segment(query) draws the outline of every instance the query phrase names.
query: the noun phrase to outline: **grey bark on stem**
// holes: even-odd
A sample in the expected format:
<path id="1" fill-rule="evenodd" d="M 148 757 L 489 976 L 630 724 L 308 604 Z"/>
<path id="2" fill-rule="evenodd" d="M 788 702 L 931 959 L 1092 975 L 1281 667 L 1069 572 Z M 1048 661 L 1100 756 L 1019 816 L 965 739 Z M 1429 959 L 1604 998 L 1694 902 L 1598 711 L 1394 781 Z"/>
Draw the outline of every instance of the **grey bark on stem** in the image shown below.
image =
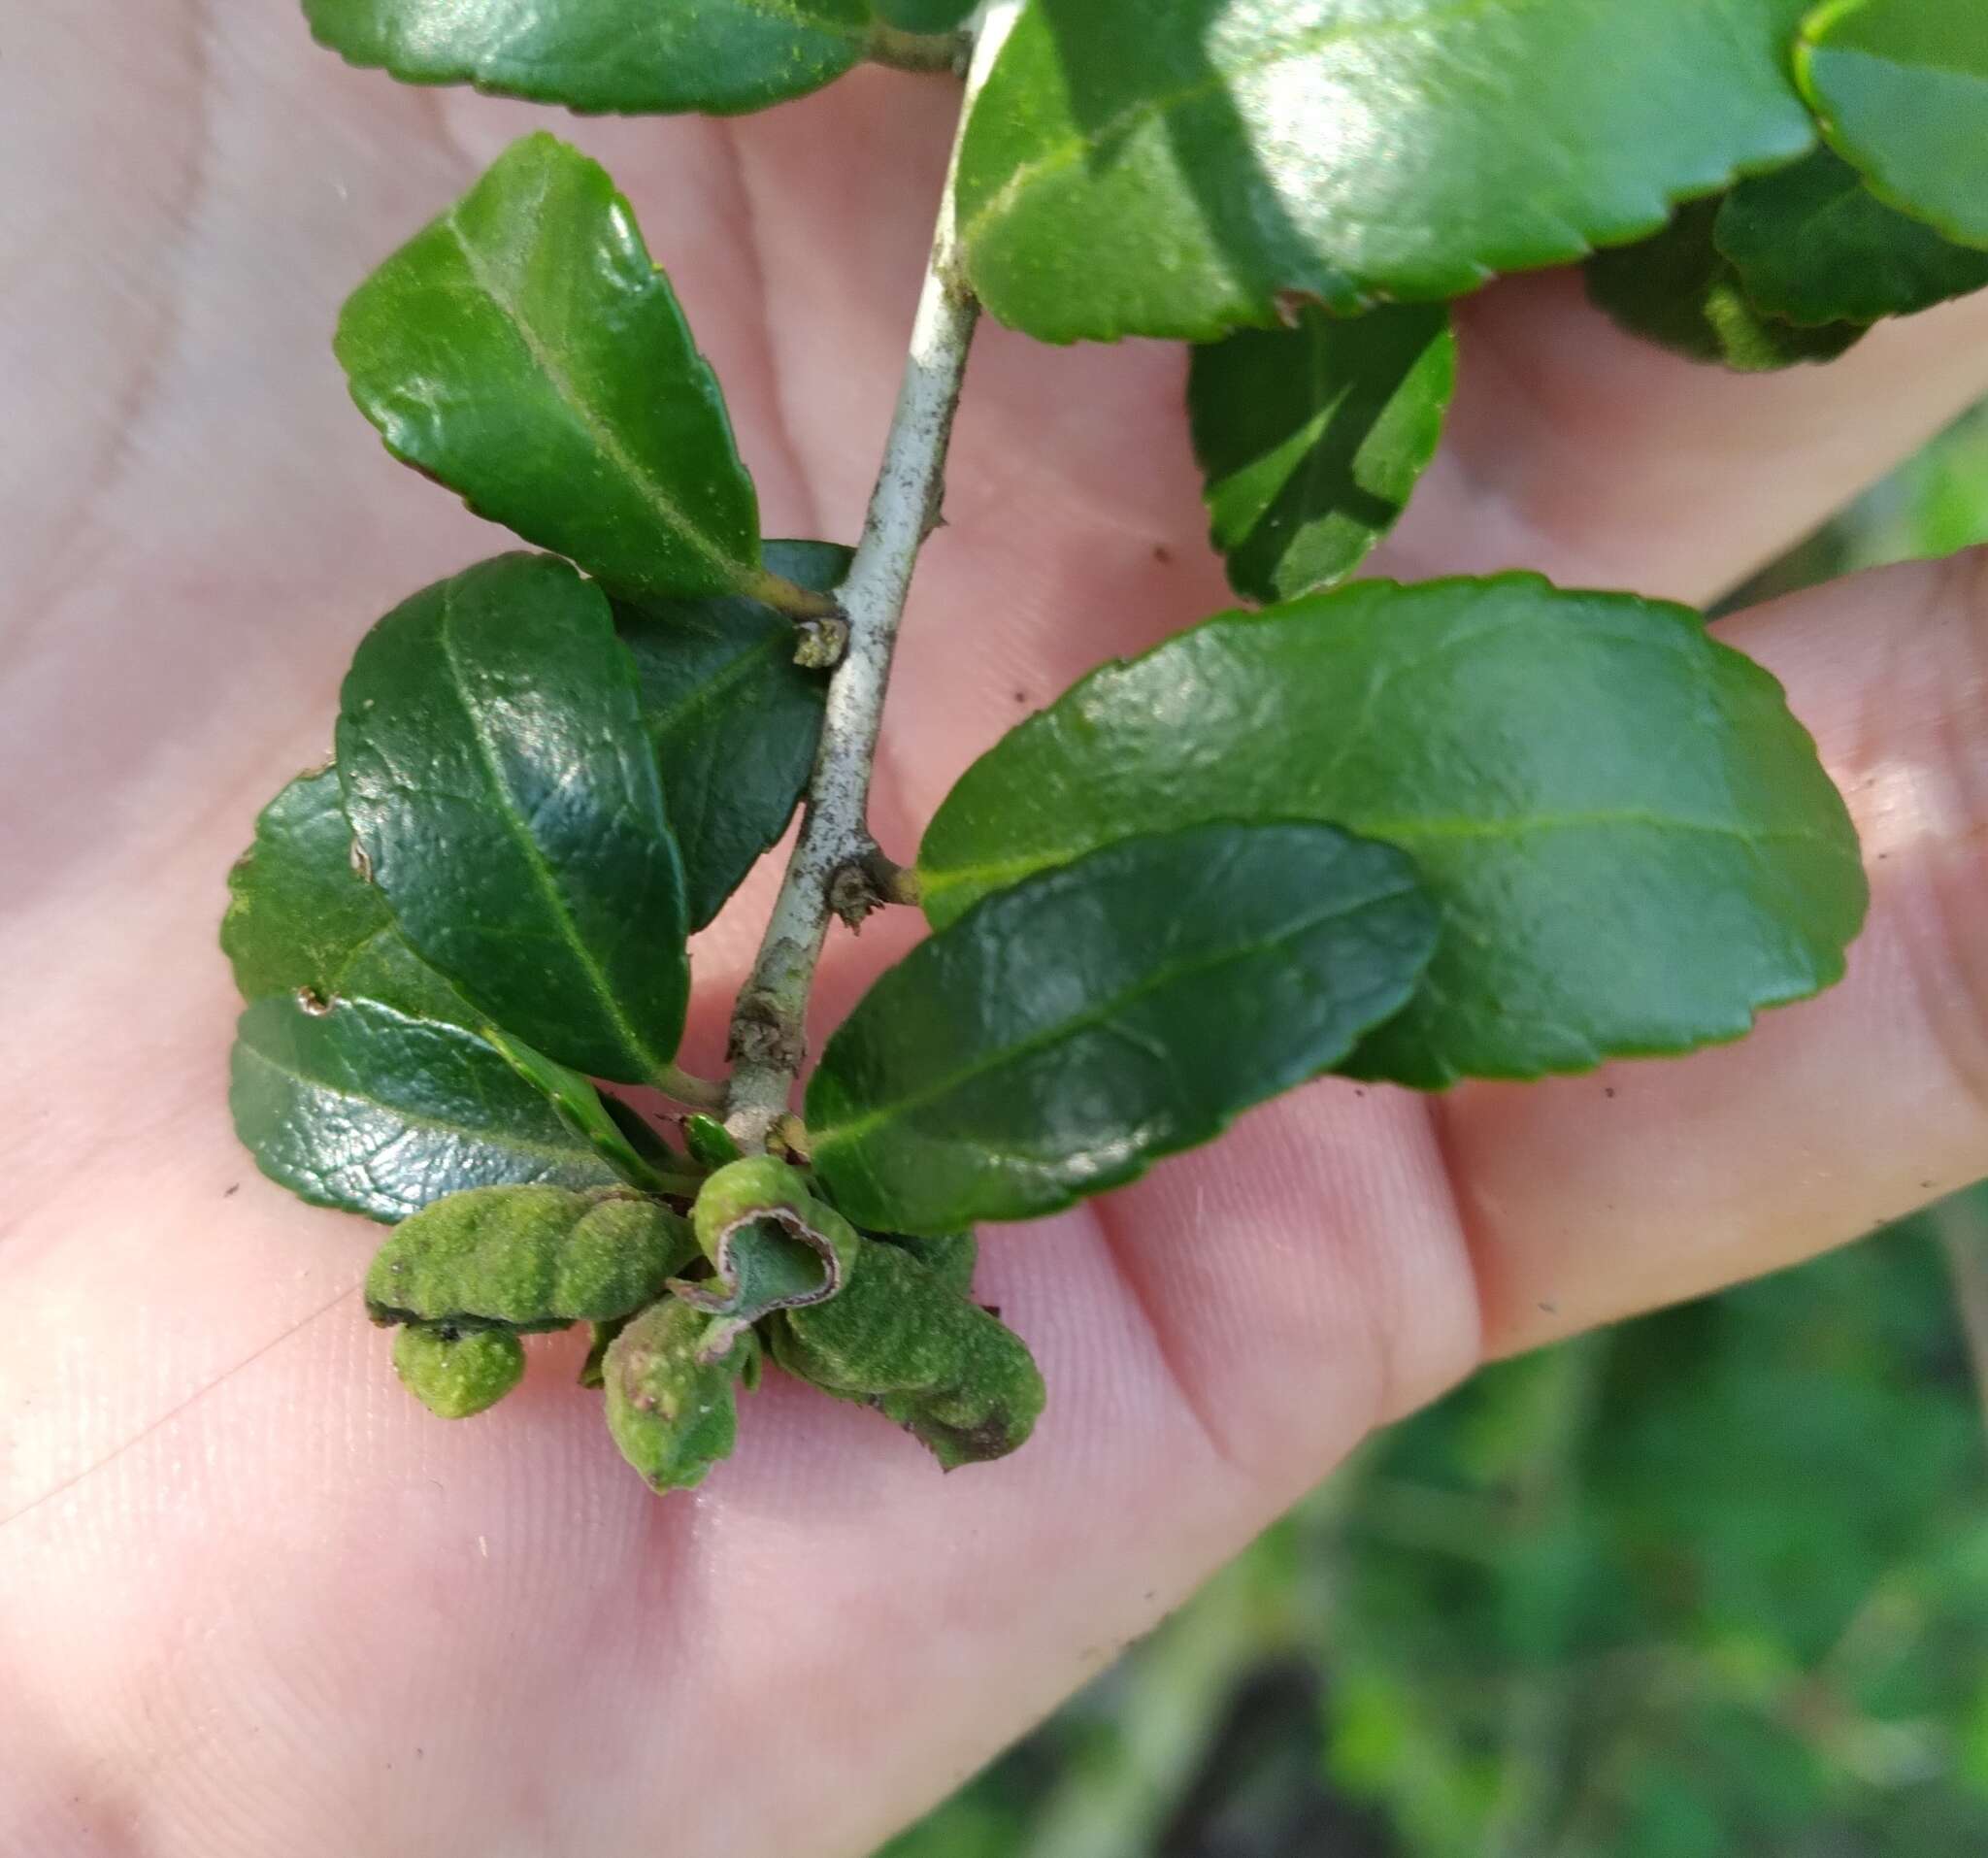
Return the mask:
<path id="1" fill-rule="evenodd" d="M 810 784 L 804 824 L 751 974 L 736 1004 L 731 1030 L 727 1127 L 748 1152 L 762 1149 L 783 1115 L 806 1055 L 806 1012 L 842 874 L 862 867 L 876 848 L 867 824 L 871 780 L 894 649 L 916 560 L 940 510 L 946 454 L 978 310 L 960 266 L 956 241 L 955 182 L 959 149 L 955 139 L 901 388 L 861 541 L 839 598 L 850 631 L 845 655 L 831 681 L 821 741 Z M 962 135 L 973 102 L 1014 20 L 1022 0 L 991 0 L 979 13 L 960 119 Z"/>

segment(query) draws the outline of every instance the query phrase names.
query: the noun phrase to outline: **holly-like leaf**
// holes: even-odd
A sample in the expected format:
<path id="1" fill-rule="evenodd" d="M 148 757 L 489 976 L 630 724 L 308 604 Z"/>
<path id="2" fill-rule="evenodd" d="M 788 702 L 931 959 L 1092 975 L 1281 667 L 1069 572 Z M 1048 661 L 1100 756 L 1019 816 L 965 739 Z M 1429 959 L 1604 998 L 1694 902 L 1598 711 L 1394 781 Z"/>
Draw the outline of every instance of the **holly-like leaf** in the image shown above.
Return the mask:
<path id="1" fill-rule="evenodd" d="M 1743 182 L 1727 196 L 1714 223 L 1714 242 L 1735 269 L 1746 299 L 1762 314 L 1808 326 L 1910 315 L 1988 286 L 1988 251 L 1949 243 L 1929 226 L 1893 210 L 1878 199 L 1850 165 L 1824 147 L 1792 167 Z"/>
<path id="2" fill-rule="evenodd" d="M 563 1064 L 628 1083 L 655 1079 L 674 1057 L 689 988 L 682 876 L 628 653 L 614 635 L 608 600 L 562 562 L 514 554 L 481 564 L 417 594 L 378 623 L 359 647 L 344 685 L 337 749 L 347 810 L 373 874 L 406 938 L 492 1019 Z"/>
<path id="3" fill-rule="evenodd" d="M 1799 76 L 1832 146 L 1867 176 L 1880 198 L 1959 242 L 1988 247 L 1988 11 L 1975 0 L 1834 0 L 1814 10 L 1804 26 L 1797 60 Z"/>
<path id="4" fill-rule="evenodd" d="M 1598 253 L 1584 267 L 1589 297 L 1623 328 L 1695 360 L 1719 363 L 1739 372 L 1763 372 L 1836 358 L 1867 334 L 1867 323 L 1834 322 L 1806 328 L 1765 314 L 1749 298 L 1736 267 L 1719 249 L 1714 236 L 1722 212 L 1721 201 L 1709 200 L 1686 205 L 1661 233 L 1633 247 Z"/>
<path id="5" fill-rule="evenodd" d="M 874 1407 L 916 1436 L 946 1470 L 1006 1456 L 1025 1443 L 1044 1403 L 1043 1379 L 1025 1344 L 996 1318 L 971 1303 L 903 1247 L 866 1241 L 843 1293 L 830 1302 L 789 1311 L 771 1328 L 775 1357 L 786 1371 L 837 1397 Z"/>
<path id="6" fill-rule="evenodd" d="M 355 65 L 385 69 L 402 81 L 424 83 L 473 83 L 479 89 L 593 112 L 730 114 L 757 109 L 814 90 L 845 73 L 865 56 L 872 25 L 864 0 L 304 0 L 315 36 Z"/>
<path id="7" fill-rule="evenodd" d="M 1322 824 L 1213 822 L 1124 839 L 985 898 L 883 975 L 828 1043 L 806 1097 L 812 1164 L 840 1208 L 866 1226 L 940 1234 L 981 1220 L 1032 1218 L 1136 1178 L 1157 1158 L 1214 1137 L 1237 1113 L 1341 1062 L 1359 1037 L 1408 1002 L 1436 944 L 1436 912 L 1407 857 Z"/>
<path id="8" fill-rule="evenodd" d="M 571 558 L 619 593 L 659 596 L 764 590 L 755 489 L 738 456 L 718 382 L 696 348 L 667 279 L 652 265 L 630 210 L 599 164 L 543 132 L 516 142 L 453 207 L 387 260 L 350 297 L 341 316 L 335 346 L 356 402 L 395 454 L 461 494 L 474 511 Z"/>
<path id="9" fill-rule="evenodd" d="M 365 1287 L 369 1313 L 376 1322 L 491 1322 L 517 1328 L 562 1327 L 577 1321 L 604 1322 L 626 1317 L 659 1297 L 668 1278 L 696 1256 L 688 1222 L 652 1200 L 621 1190 L 580 1193 L 549 1185 L 509 1185 L 456 1192 L 402 1222 L 381 1247 L 370 1268 Z"/>
<path id="10" fill-rule="evenodd" d="M 1227 558 L 1231 584 L 1246 598 L 1270 601 L 1320 588 L 1348 575 L 1395 522 L 1436 449 L 1455 382 L 1455 344 L 1446 306 L 1387 306 L 1348 320 L 1306 308 L 1291 328 L 1246 331 L 1195 350 L 1188 388 L 1194 446 L 1205 476 L 1214 547 Z"/>
<path id="11" fill-rule="evenodd" d="M 1104 667 L 996 746 L 957 783 L 925 835 L 918 875 L 933 922 L 956 925 L 978 898 L 1135 833 L 1198 819 L 1316 817 L 1404 847 L 1442 908 L 1442 939 L 1413 1004 L 1366 1040 L 1344 1070 L 1431 1088 L 1466 1076 L 1523 1078 L 1587 1068 L 1609 1056 L 1669 1053 L 1744 1033 L 1756 1010 L 1805 996 L 1839 979 L 1868 896 L 1848 813 L 1772 677 L 1708 635 L 1691 611 L 1624 595 L 1564 591 L 1532 575 L 1403 585 L 1365 582 L 1255 614 L 1221 614 L 1132 662 Z"/>
<path id="12" fill-rule="evenodd" d="M 826 680 L 795 664 L 796 633 L 792 620 L 748 598 L 617 603 L 616 628 L 637 661 L 645 719 L 656 748 L 669 815 L 683 859 L 691 929 L 709 924 L 756 860 L 784 833 L 812 771 L 825 704 Z M 842 581 L 851 551 L 826 544 L 777 542 L 766 546 L 766 565 L 804 587 L 826 593 Z"/>
<path id="13" fill-rule="evenodd" d="M 230 1104 L 238 1134 L 266 1175 L 309 1202 L 393 1223 L 462 1188 L 500 1184 L 546 1182 L 580 1189 L 616 1185 L 616 1177 L 592 1147 L 563 1125 L 548 1102 L 474 1031 L 358 997 L 316 1008 L 290 995 L 255 1001 L 241 1017 L 233 1055 Z"/>
<path id="14" fill-rule="evenodd" d="M 1354 309 L 1379 295 L 1419 302 L 1456 296 L 1500 271 L 1560 263 L 1655 230 L 1675 200 L 1723 188 L 1740 172 L 1795 158 L 1815 134 L 1785 67 L 1804 0 L 1705 0 L 1660 5 L 1617 0 L 1032 0 L 1004 49 L 968 126 L 959 174 L 960 229 L 971 281 L 995 315 L 1051 342 L 1139 334 L 1208 340 L 1239 325 L 1269 325 L 1291 294 Z"/>

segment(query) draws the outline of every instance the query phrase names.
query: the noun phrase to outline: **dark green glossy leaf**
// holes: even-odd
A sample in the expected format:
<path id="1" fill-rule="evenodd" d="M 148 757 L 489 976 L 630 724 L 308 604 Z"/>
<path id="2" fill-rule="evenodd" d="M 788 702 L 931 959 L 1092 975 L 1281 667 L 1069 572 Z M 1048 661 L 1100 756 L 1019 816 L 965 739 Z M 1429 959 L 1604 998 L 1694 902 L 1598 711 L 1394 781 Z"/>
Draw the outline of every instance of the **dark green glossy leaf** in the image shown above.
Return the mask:
<path id="1" fill-rule="evenodd" d="M 398 1376 L 413 1394 L 439 1416 L 451 1419 L 469 1417 L 487 1410 L 517 1386 L 527 1364 L 518 1336 L 507 1329 L 459 1330 L 449 1325 L 417 1323 L 404 1326 L 394 1339 L 393 1361 Z"/>
<path id="2" fill-rule="evenodd" d="M 628 655 L 614 635 L 606 597 L 560 561 L 515 554 L 481 564 L 418 594 L 380 621 L 359 647 L 344 686 L 337 743 L 348 814 L 404 935 L 485 1013 L 559 1062 L 623 1082 L 650 1081 L 669 1065 L 680 1033 L 688 987 L 682 878 Z"/>
<path id="3" fill-rule="evenodd" d="M 1988 11 L 1975 0 L 1835 0 L 1816 9 L 1803 29 L 1797 69 L 1831 144 L 1868 177 L 1882 199 L 1959 242 L 1988 247 Z"/>
<path id="4" fill-rule="evenodd" d="M 345 305 L 335 344 L 355 400 L 395 454 L 460 493 L 473 510 L 575 561 L 620 593 L 661 595 L 745 591 L 763 583 L 755 490 L 737 454 L 719 386 L 694 344 L 667 280 L 651 263 L 630 212 L 602 167 L 543 132 L 514 144 L 457 204 L 382 264 Z"/>
<path id="5" fill-rule="evenodd" d="M 1194 446 L 1204 473 L 1214 546 L 1227 559 L 1232 586 L 1248 599 L 1276 600 L 1330 584 L 1350 573 L 1399 517 L 1413 485 L 1435 453 L 1455 380 L 1455 345 L 1446 306 L 1388 306 L 1345 321 L 1313 308 L 1300 312 L 1295 327 L 1242 333 L 1194 351 L 1189 391 Z"/>
<path id="6" fill-rule="evenodd" d="M 1740 183 L 1724 201 L 1713 228 L 1716 246 L 1736 270 L 1746 299 L 1760 312 L 1797 324 L 1815 325 L 1911 315 L 1988 285 L 1988 251 L 1951 244 L 1928 226 L 1886 206 L 1865 185 L 1857 171 L 1828 149 L 1819 149 L 1799 164 Z"/>
<path id="7" fill-rule="evenodd" d="M 589 1078 L 552 1060 L 500 1028 L 485 1026 L 482 1034 L 518 1074 L 545 1093 L 564 1124 L 595 1149 L 621 1179 L 647 1194 L 694 1192 L 695 1178 L 671 1163 L 676 1160 L 657 1135 L 624 1103 L 610 1107 Z"/>
<path id="8" fill-rule="evenodd" d="M 228 875 L 230 899 L 219 936 L 245 1000 L 307 989 L 319 1000 L 330 999 L 348 961 L 361 945 L 391 928 L 390 913 L 381 893 L 361 879 L 353 864 L 353 834 L 342 805 L 338 776 L 330 767 L 297 777 L 258 815 L 252 846 Z"/>
<path id="9" fill-rule="evenodd" d="M 752 1374 L 758 1347 L 749 1330 L 738 1338 L 728 1353 L 712 1358 L 704 1347 L 714 1319 L 671 1297 L 636 1315 L 609 1344 L 602 1361 L 607 1424 L 623 1455 L 656 1491 L 693 1487 L 735 1447 L 737 1425 L 735 1380 Z"/>
<path id="10" fill-rule="evenodd" d="M 827 682 L 794 663 L 797 632 L 791 619 L 743 596 L 703 600 L 616 604 L 616 627 L 637 661 L 646 722 L 656 747 L 669 815 L 683 860 L 692 930 L 710 922 L 754 863 L 784 832 L 810 776 L 820 730 Z M 804 586 L 827 593 L 845 575 L 851 551 L 822 543 L 771 543 L 765 550 L 768 567 Z"/>
<path id="11" fill-rule="evenodd" d="M 866 54 L 871 23 L 864 0 L 304 0 L 315 36 L 354 64 L 384 69 L 403 81 L 424 83 L 474 83 L 480 89 L 594 112 L 657 113 L 691 111 L 724 114 L 757 109 L 817 88 L 848 70 Z"/>
<path id="12" fill-rule="evenodd" d="M 843 1293 L 830 1302 L 785 1312 L 771 1329 L 776 1357 L 784 1370 L 836 1396 L 874 1407 L 916 1436 L 947 1470 L 1002 1457 L 1025 1443 L 1044 1402 L 1044 1382 L 1025 1344 L 996 1318 L 969 1302 L 903 1248 L 866 1242 Z"/>
<path id="13" fill-rule="evenodd" d="M 1741 171 L 1794 158 L 1813 142 L 1813 126 L 1787 75 L 1787 49 L 1806 0 L 1032 0 L 1003 52 L 969 124 L 960 170 L 961 233 L 971 279 L 995 315 L 1048 341 L 1158 334 L 1206 340 L 1239 325 L 1270 325 L 1290 293 L 1349 309 L 1376 295 L 1431 301 L 1474 289 L 1494 272 L 1559 263 L 1655 230 L 1676 199 L 1720 189 Z"/>
<path id="14" fill-rule="evenodd" d="M 254 1002 L 241 1017 L 233 1057 L 230 1103 L 237 1131 L 265 1174 L 306 1200 L 393 1223 L 458 1190 L 480 1185 L 543 1182 L 582 1189 L 616 1184 L 614 1175 L 590 1145 L 565 1128 L 547 1101 L 474 1031 L 356 997 L 314 1012 L 289 995 Z"/>
<path id="15" fill-rule="evenodd" d="M 720 1119 L 712 1115 L 699 1112 L 683 1117 L 683 1132 L 690 1156 L 703 1168 L 714 1170 L 741 1159 L 743 1152 Z"/>
<path id="16" fill-rule="evenodd" d="M 381 1247 L 369 1271 L 365 1288 L 369 1313 L 376 1322 L 489 1322 L 518 1328 L 565 1326 L 577 1321 L 608 1321 L 627 1316 L 659 1297 L 668 1279 L 697 1254 L 687 1221 L 653 1201 L 620 1190 L 580 1193 L 549 1185 L 512 1185 L 474 1189 L 450 1195 L 402 1222 Z"/>
<path id="17" fill-rule="evenodd" d="M 1197 818 L 1306 816 L 1332 821 L 1405 848 L 1443 909 L 1442 940 L 1414 1004 L 1365 1042 L 1345 1069 L 1431 1088 L 1464 1076 L 1519 1078 L 1586 1068 L 1608 1056 L 1669 1053 L 1745 1032 L 1757 1009 L 1803 997 L 1839 979 L 1868 896 L 1847 812 L 1772 677 L 1710 637 L 1689 610 L 1623 595 L 1563 591 L 1533 576 L 1408 585 L 1362 583 L 1259 614 L 1220 615 L 1132 662 L 1103 668 L 994 747 L 958 783 L 927 832 L 918 867 L 928 914 L 944 926 L 988 893 L 1133 833 Z"/>
<path id="18" fill-rule="evenodd" d="M 1247 825 L 1216 822 L 1124 839 L 984 898 L 882 976 L 828 1043 L 806 1097 L 812 1164 L 841 1208 L 867 1226 L 940 1234 L 980 1220 L 1032 1218 L 1139 1177 L 1154 1159 L 1214 1137 L 1239 1111 L 1324 1071 L 1409 998 L 1436 944 L 1436 913 L 1408 860 L 1393 848 L 1305 822 Z"/>
<path id="19" fill-rule="evenodd" d="M 1720 363 L 1739 372 L 1761 372 L 1836 358 L 1864 336 L 1867 324 L 1837 322 L 1806 328 L 1762 313 L 1748 297 L 1736 267 L 1720 252 L 1714 239 L 1722 203 L 1709 199 L 1683 208 L 1664 232 L 1636 246 L 1596 254 L 1585 267 L 1589 297 L 1625 329 L 1696 360 Z"/>

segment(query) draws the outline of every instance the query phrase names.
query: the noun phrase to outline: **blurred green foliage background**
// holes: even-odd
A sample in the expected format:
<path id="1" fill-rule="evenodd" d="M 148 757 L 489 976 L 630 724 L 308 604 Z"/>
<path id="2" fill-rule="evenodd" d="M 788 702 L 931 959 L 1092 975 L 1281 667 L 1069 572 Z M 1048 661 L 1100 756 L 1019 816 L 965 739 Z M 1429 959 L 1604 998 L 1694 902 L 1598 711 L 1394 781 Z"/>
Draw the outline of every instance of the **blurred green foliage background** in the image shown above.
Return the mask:
<path id="1" fill-rule="evenodd" d="M 1368 1447 L 1113 1670 L 878 1858 L 1958 1858 L 1988 1855 L 1988 1511 L 1981 1376 L 1988 1363 L 1988 1184 L 1861 1245 L 1794 1272 L 1497 1367 Z M 1988 408 L 1970 416 L 1728 603 L 1745 604 L 1846 572 L 1988 541 Z"/>

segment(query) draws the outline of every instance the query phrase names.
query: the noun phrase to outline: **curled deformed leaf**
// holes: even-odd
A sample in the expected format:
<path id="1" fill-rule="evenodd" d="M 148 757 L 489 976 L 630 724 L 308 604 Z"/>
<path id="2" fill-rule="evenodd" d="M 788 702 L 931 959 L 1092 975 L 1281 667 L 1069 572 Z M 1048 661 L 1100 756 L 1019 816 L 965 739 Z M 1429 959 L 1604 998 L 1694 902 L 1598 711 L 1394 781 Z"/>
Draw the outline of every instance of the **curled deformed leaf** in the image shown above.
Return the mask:
<path id="1" fill-rule="evenodd" d="M 872 1232 L 864 1237 L 908 1252 L 955 1294 L 970 1297 L 977 1260 L 977 1239 L 973 1230 L 965 1229 L 944 1234 L 928 1236 Z"/>
<path id="2" fill-rule="evenodd" d="M 841 1294 L 829 1302 L 783 1312 L 773 1329 L 775 1358 L 790 1373 L 839 1397 L 874 1407 L 916 1436 L 946 1469 L 1006 1456 L 1026 1442 L 1044 1402 L 1041 1376 L 1024 1343 L 996 1318 L 967 1300 L 908 1251 L 889 1244 L 864 1241 Z"/>
<path id="3" fill-rule="evenodd" d="M 756 1374 L 758 1344 L 749 1331 L 720 1358 L 712 1356 L 705 1345 L 713 1319 L 673 1297 L 647 1307 L 617 1333 L 604 1353 L 602 1371 L 608 1426 L 625 1459 L 658 1491 L 694 1486 L 734 1448 L 737 1427 L 735 1380 Z"/>
<path id="4" fill-rule="evenodd" d="M 686 1222 L 656 1203 L 619 1190 L 584 1195 L 550 1186 L 469 1190 L 440 1202 L 400 1225 L 377 1253 L 365 1282 L 369 1312 L 377 1322 L 478 1320 L 518 1327 L 553 1327 L 623 1316 L 660 1296 L 669 1277 L 694 1254 Z"/>
<path id="5" fill-rule="evenodd" d="M 393 1360 L 397 1374 L 411 1392 L 441 1418 L 467 1418 L 489 1409 L 518 1384 L 526 1368 L 524 1351 L 516 1334 L 508 1328 L 460 1329 L 450 1324 L 413 1323 L 402 1328 L 394 1338 Z"/>
<path id="6" fill-rule="evenodd" d="M 801 1174 L 778 1158 L 761 1155 L 735 1161 L 712 1176 L 701 1190 L 691 1214 L 699 1245 L 714 1269 L 711 1284 L 675 1283 L 672 1288 L 679 1298 L 725 1321 L 714 1326 L 707 1345 L 721 1353 L 740 1331 L 778 1310 L 805 1307 L 836 1297 L 843 1285 L 860 1237 L 839 1213 L 813 1197 Z"/>

